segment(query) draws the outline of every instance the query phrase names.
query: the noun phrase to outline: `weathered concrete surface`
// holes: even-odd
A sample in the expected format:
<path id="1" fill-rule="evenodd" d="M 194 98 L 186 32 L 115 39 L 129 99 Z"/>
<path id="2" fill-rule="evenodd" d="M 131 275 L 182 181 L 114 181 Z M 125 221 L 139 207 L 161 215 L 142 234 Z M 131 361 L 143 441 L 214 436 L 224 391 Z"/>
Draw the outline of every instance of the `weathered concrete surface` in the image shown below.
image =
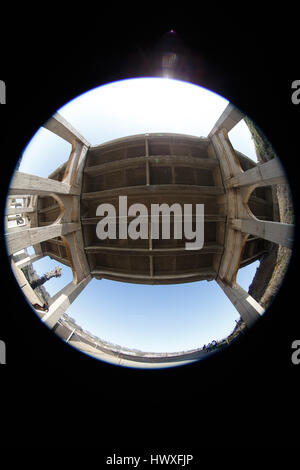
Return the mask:
<path id="1" fill-rule="evenodd" d="M 65 119 L 58 113 L 55 113 L 44 125 L 43 127 L 49 130 L 70 143 L 76 142 L 80 142 L 86 146 L 90 146 L 89 142 L 85 138 Z"/>
<path id="2" fill-rule="evenodd" d="M 34 262 L 38 261 L 39 259 L 43 258 L 44 255 L 42 254 L 34 254 L 32 255 L 27 257 L 17 262 L 16 261 L 16 266 L 20 268 L 21 269 L 28 265 L 33 263 Z"/>
<path id="3" fill-rule="evenodd" d="M 228 133 L 236 124 L 237 124 L 243 119 L 244 115 L 240 110 L 236 108 L 231 104 L 229 103 L 220 117 L 215 124 L 213 128 L 209 133 L 209 137 L 211 137 L 216 133 L 223 128 L 227 130 Z"/>
<path id="4" fill-rule="evenodd" d="M 66 286 L 58 293 L 57 297 L 53 303 L 51 303 L 49 310 L 43 318 L 42 321 L 48 325 L 51 329 L 54 326 L 62 315 L 81 292 L 84 289 L 91 279 L 90 274 L 88 277 L 82 280 L 76 285 L 73 281 Z"/>
<path id="5" fill-rule="evenodd" d="M 249 294 L 255 298 L 265 309 L 269 307 L 273 301 L 281 285 L 288 268 L 291 257 L 291 250 L 285 247 L 277 246 L 275 245 L 270 254 L 263 258 L 251 284 L 249 287 Z"/>
<path id="6" fill-rule="evenodd" d="M 12 179 L 9 189 L 9 194 L 12 196 L 19 196 L 24 194 L 29 195 L 50 195 L 50 197 L 53 193 L 62 194 L 79 194 L 80 192 L 79 188 L 72 187 L 70 184 L 42 177 L 17 171 Z"/>
<path id="7" fill-rule="evenodd" d="M 32 289 L 23 272 L 22 271 L 16 264 L 13 260 L 11 260 L 11 264 L 12 270 L 19 285 L 24 295 L 28 301 L 31 305 L 38 304 L 42 306 L 44 302 L 43 302 L 33 289 Z"/>
<path id="8" fill-rule="evenodd" d="M 44 126 L 72 144 L 72 151 L 67 163 L 54 173 L 54 178 L 41 178 L 19 172 L 13 180 L 10 196 L 31 194 L 39 200 L 31 205 L 34 209 L 34 226 L 7 233 L 10 254 L 28 245 L 40 244 L 43 254 L 49 254 L 71 266 L 75 275 L 73 281 L 52 298 L 49 312 L 43 316 L 43 321 L 52 328 L 72 302 L 94 275 L 98 278 L 104 276 L 118 280 L 139 282 L 160 283 L 167 278 L 170 282 L 185 282 L 202 273 L 208 281 L 220 275 L 219 283 L 239 312 L 244 322 L 249 326 L 263 313 L 263 309 L 252 296 L 235 283 L 236 272 L 240 265 L 248 264 L 261 256 L 269 245 L 264 245 L 264 238 L 280 243 L 288 238 L 284 218 L 274 221 L 275 207 L 265 184 L 277 184 L 285 178 L 276 158 L 258 166 L 234 150 L 227 135 L 229 130 L 244 117 L 240 112 L 229 105 L 217 122 L 208 138 L 163 134 L 133 136 L 91 148 L 88 142 L 58 114 Z M 206 208 L 205 221 L 206 242 L 211 243 L 200 253 L 193 253 L 188 257 L 182 254 L 182 247 L 177 242 L 157 244 L 151 242 L 125 246 L 123 239 L 120 245 L 99 244 L 99 240 L 95 240 L 95 209 L 100 202 L 115 200 L 122 192 L 149 204 L 153 197 L 158 202 L 165 202 L 165 196 L 170 204 L 179 196 L 187 203 L 197 202 L 200 197 Z M 147 356 L 135 357 L 129 353 L 97 351 L 89 342 L 78 340 L 73 330 L 68 337 L 68 341 L 83 351 L 104 358 L 103 354 L 110 356 L 110 361 L 120 364 L 141 367 L 141 362 L 153 367 L 168 366 L 199 359 L 204 352 L 183 353 L 180 358 L 168 356 L 161 361 L 154 357 Z M 253 185 L 258 188 L 252 196 L 249 188 Z"/>
<path id="9" fill-rule="evenodd" d="M 80 229 L 80 223 L 67 223 L 65 224 L 54 224 L 49 226 L 32 228 L 24 228 L 10 232 L 6 236 L 7 248 L 9 255 L 28 247 L 42 242 L 49 239 L 60 236 L 65 235 L 69 233 Z"/>
<path id="10" fill-rule="evenodd" d="M 273 244 L 268 255 L 264 256 L 249 288 L 249 294 L 258 301 L 266 309 L 273 301 L 280 287 L 288 268 L 292 253 L 291 249 Z M 274 214 L 274 220 L 289 224 L 295 223 L 292 195 L 288 183 L 276 185 L 272 187 Z M 256 148 L 258 160 L 262 163 L 275 159 L 277 156 L 270 143 L 259 129 L 254 124 L 249 118 L 244 118 L 253 137 Z"/>
<path id="11" fill-rule="evenodd" d="M 231 222 L 233 228 L 242 232 L 263 238 L 283 246 L 290 248 L 292 248 L 293 244 L 294 236 L 294 226 L 290 224 L 286 224 L 281 222 L 265 221 L 260 220 L 256 219 L 233 219 Z"/>
<path id="12" fill-rule="evenodd" d="M 285 183 L 286 179 L 285 173 L 281 164 L 278 157 L 267 162 L 257 165 L 257 166 L 231 178 L 229 184 L 233 187 L 248 186 L 246 185 L 264 186 Z"/>
<path id="13" fill-rule="evenodd" d="M 250 326 L 255 323 L 264 312 L 264 309 L 260 306 L 256 300 L 249 295 L 242 287 L 235 283 L 231 286 L 224 282 L 219 278 L 217 278 L 217 282 L 232 303 L 236 308 L 245 324 L 248 326 Z"/>

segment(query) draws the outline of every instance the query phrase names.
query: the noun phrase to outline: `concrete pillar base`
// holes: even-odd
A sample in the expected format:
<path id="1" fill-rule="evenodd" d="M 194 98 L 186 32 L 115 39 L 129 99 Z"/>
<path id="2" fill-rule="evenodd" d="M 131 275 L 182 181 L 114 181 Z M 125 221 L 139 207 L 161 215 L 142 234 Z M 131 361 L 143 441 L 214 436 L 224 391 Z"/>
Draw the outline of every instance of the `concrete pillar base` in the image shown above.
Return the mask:
<path id="1" fill-rule="evenodd" d="M 255 299 L 248 294 L 242 287 L 237 284 L 233 284 L 233 287 L 223 281 L 223 280 L 217 277 L 217 281 L 219 285 L 240 314 L 242 319 L 246 324 L 248 326 L 250 326 L 257 321 L 264 312 L 264 310 Z"/>
<path id="2" fill-rule="evenodd" d="M 47 324 L 48 327 L 53 328 L 59 319 L 71 304 L 91 280 L 93 276 L 89 275 L 77 284 L 72 282 L 65 286 L 60 292 L 55 295 L 55 300 L 50 306 L 49 310 L 46 314 L 42 319 L 43 322 Z"/>

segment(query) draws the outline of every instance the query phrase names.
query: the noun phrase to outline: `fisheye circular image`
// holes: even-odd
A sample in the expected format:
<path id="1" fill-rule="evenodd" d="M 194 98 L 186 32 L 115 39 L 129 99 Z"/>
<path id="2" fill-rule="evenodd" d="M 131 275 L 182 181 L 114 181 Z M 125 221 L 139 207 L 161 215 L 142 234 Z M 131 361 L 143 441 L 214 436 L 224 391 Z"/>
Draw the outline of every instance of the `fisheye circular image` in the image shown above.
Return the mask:
<path id="1" fill-rule="evenodd" d="M 25 148 L 11 179 L 6 202 L 5 223 L 6 246 L 12 270 L 26 300 L 43 323 L 69 345 L 98 360 L 121 366 L 147 369 L 179 366 L 203 359 L 227 347 L 256 323 L 274 300 L 287 270 L 293 247 L 294 221 L 293 201 L 284 168 L 284 155 L 278 156 L 260 128 L 224 98 L 208 90 L 184 81 L 165 78 L 139 78 L 114 82 L 88 91 L 63 106 L 41 126 Z"/>

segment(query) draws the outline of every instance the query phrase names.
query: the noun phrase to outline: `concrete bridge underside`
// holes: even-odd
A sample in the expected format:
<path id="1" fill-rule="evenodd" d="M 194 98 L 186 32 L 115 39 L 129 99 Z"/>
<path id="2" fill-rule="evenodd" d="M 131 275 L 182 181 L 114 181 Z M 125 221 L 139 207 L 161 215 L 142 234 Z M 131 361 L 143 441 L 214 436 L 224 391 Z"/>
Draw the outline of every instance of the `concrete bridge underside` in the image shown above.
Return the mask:
<path id="1" fill-rule="evenodd" d="M 6 216 L 22 213 L 27 221 L 27 226 L 6 230 L 8 252 L 11 257 L 19 250 L 32 245 L 37 252 L 19 267 L 46 255 L 70 267 L 73 272 L 73 280 L 52 298 L 49 311 L 41 319 L 51 328 L 57 329 L 58 323 L 66 309 L 93 277 L 97 279 L 107 278 L 117 281 L 150 284 L 170 284 L 197 281 L 216 281 L 234 305 L 247 325 L 252 325 L 263 312 L 263 308 L 235 282 L 238 269 L 258 260 L 270 250 L 274 243 L 291 248 L 293 240 L 293 225 L 281 223 L 271 185 L 288 184 L 283 169 L 277 157 L 265 163 L 255 163 L 232 147 L 228 133 L 244 116 L 229 104 L 206 139 L 178 134 L 146 134 L 127 137 L 93 147 L 60 114 L 56 114 L 43 126 L 72 144 L 72 152 L 67 162 L 56 170 L 47 178 L 16 172 L 10 185 Z M 118 198 L 121 194 L 128 197 L 128 206 L 136 202 L 143 203 L 151 214 L 150 205 L 156 203 L 179 204 L 204 204 L 204 247 L 200 250 L 185 250 L 185 239 L 174 239 L 172 215 L 170 240 L 132 239 L 98 240 L 95 227 L 101 218 L 96 216 L 96 208 L 105 201 L 115 206 L 118 226 L 121 221 L 118 212 Z M 26 202 L 22 207 L 14 208 L 12 201 L 22 197 Z M 145 358 L 129 358 L 125 361 L 145 362 Z M 177 357 L 174 362 L 186 361 L 186 357 Z M 148 217 L 149 234 L 152 220 Z"/>

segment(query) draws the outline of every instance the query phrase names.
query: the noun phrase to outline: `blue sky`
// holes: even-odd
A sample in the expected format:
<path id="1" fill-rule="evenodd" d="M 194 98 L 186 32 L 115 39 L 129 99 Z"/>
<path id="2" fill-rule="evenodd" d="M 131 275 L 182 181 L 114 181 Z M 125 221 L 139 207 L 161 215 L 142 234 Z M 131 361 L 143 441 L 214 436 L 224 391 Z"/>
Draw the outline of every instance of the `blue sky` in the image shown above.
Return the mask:
<path id="1" fill-rule="evenodd" d="M 216 283 L 204 281 L 166 286 L 153 286 L 129 284 L 114 281 L 93 279 L 66 312 L 83 328 L 105 340 L 124 346 L 150 351 L 167 352 L 187 350 L 199 347 L 212 341 L 221 339 L 232 331 L 239 316 L 236 310 Z M 171 132 L 202 136 L 206 136 L 229 102 L 225 99 L 198 86 L 176 80 L 153 78 L 128 80 L 112 83 L 87 92 L 58 110 L 93 146 L 113 139 L 135 134 L 151 132 Z M 20 167 L 20 171 L 46 177 L 56 168 L 68 159 L 72 146 L 42 127 L 35 135 L 24 150 Z M 246 125 L 243 120 L 228 134 L 234 147 L 256 161 L 255 149 Z M 62 265 L 63 274 L 61 278 L 51 280 L 44 285 L 50 294 L 54 294 L 73 278 L 70 268 Z M 238 271 L 237 282 L 247 291 L 259 263 L 256 262 Z M 47 257 L 34 263 L 35 270 L 41 274 L 61 264 Z"/>

